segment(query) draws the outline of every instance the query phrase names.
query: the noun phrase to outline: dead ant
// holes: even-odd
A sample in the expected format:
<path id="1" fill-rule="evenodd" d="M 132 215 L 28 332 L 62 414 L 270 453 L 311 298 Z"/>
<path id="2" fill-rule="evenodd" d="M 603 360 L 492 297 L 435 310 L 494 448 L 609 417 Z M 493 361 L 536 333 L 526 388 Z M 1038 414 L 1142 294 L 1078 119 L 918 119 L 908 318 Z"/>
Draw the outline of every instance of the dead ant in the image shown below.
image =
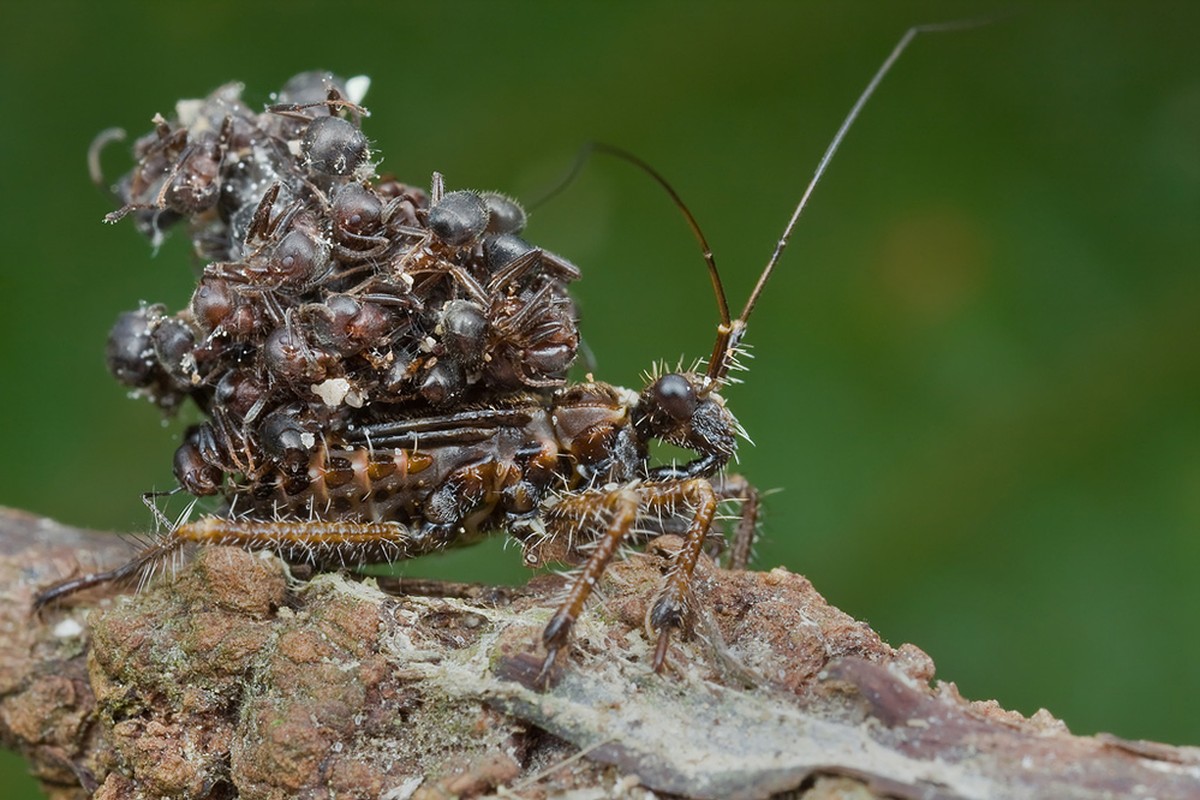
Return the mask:
<path id="1" fill-rule="evenodd" d="M 495 393 L 561 387 L 578 348 L 576 313 L 565 287 L 580 274 L 573 264 L 522 239 L 526 215 L 516 202 L 496 193 L 448 192 L 436 172 L 429 192 L 374 175 L 370 149 L 357 123 L 368 115 L 348 86 L 327 73 L 311 72 L 294 77 L 260 116 L 240 102 L 240 85 L 231 83 L 203 100 L 180 101 L 178 119 L 155 118 L 155 130 L 135 145 L 136 165 L 113 192 L 124 213 L 153 214 L 151 236 L 156 243 L 168 220 L 187 220 L 195 251 L 207 261 L 188 307 L 171 316 L 158 304 L 123 314 L 108 337 L 109 370 L 122 382 L 171 413 L 190 397 L 207 417 L 176 452 L 175 472 L 182 488 L 200 495 L 229 494 L 290 461 L 270 445 L 275 432 L 264 427 L 277 410 L 294 423 L 336 441 L 349 427 L 367 423 L 363 405 L 387 406 L 390 417 L 429 413 L 431 408 L 484 402 Z M 221 194 L 216 205 L 167 206 L 163 191 L 193 166 L 192 138 L 209 134 L 219 124 L 221 151 L 206 173 Z M 110 130 L 98 136 L 88 156 L 94 179 L 101 184 L 100 149 L 119 135 Z"/>
<path id="2" fill-rule="evenodd" d="M 408 413 L 383 403 L 367 406 L 340 430 L 319 429 L 303 409 L 279 409 L 269 414 L 271 446 L 280 456 L 268 466 L 225 488 L 226 512 L 173 526 L 160 541 L 117 570 L 69 579 L 41 592 L 34 601 L 39 607 L 84 588 L 147 571 L 187 543 L 222 544 L 277 551 L 286 559 L 331 567 L 406 559 L 475 541 L 493 530 L 503 530 L 523 545 L 526 561 L 534 565 L 566 540 L 566 552 L 583 563 L 541 636 L 546 653 L 539 678 L 547 681 L 575 623 L 606 568 L 624 543 L 662 529 L 682 530 L 685 537 L 647 614 L 646 627 L 658 636 L 651 665 L 661 672 L 675 631 L 688 632 L 694 615 L 693 571 L 713 529 L 721 501 L 742 500 L 731 565 L 744 567 L 756 526 L 757 493 L 742 477 L 724 473 L 744 432 L 721 395 L 738 363 L 747 323 L 813 191 L 861 109 L 901 53 L 918 33 L 961 28 L 962 24 L 914 27 L 906 32 L 863 91 L 831 141 L 739 315 L 732 317 L 715 261 L 695 219 L 663 177 L 639 159 L 614 148 L 600 148 L 639 165 L 675 199 L 702 248 L 721 318 L 707 365 L 658 374 L 639 392 L 592 380 L 541 393 L 528 391 L 490 396 L 478 403 L 435 413 Z M 653 465 L 648 451 L 652 441 L 666 442 L 695 454 L 686 464 Z M 190 436 L 187 466 L 202 465 L 207 435 Z M 200 476 L 212 486 L 217 476 L 210 471 Z"/>

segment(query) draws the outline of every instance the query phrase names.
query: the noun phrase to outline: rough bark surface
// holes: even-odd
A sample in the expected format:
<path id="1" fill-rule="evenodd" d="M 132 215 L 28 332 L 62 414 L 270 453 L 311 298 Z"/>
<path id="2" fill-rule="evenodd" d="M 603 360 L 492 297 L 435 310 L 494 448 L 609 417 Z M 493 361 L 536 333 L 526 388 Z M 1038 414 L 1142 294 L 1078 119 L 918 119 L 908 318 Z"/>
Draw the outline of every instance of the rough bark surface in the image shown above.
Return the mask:
<path id="1" fill-rule="evenodd" d="M 130 555 L 128 545 L 113 535 L 79 530 L 19 512 L 0 510 L 0 739 L 25 756 L 51 798 L 296 798 L 611 797 L 762 798 L 1200 798 L 1200 749 L 1072 734 L 1044 710 L 1027 719 L 992 702 L 967 702 L 950 683 L 934 682 L 932 660 L 912 644 L 892 649 L 866 625 L 829 606 L 804 577 L 781 570 L 728 573 L 704 561 L 697 570 L 700 619 L 694 637 L 673 644 L 665 675 L 651 673 L 643 619 L 675 539 L 666 535 L 609 570 L 601 588 L 605 600 L 588 610 L 551 689 L 533 685 L 542 656 L 538 639 L 563 585 L 557 577 L 540 576 L 521 589 L 470 592 L 468 597 L 396 596 L 332 573 L 297 582 L 278 559 L 227 548 L 204 548 L 180 571 L 135 594 L 89 592 L 35 617 L 29 605 L 35 590 L 76 572 L 119 563 Z"/>

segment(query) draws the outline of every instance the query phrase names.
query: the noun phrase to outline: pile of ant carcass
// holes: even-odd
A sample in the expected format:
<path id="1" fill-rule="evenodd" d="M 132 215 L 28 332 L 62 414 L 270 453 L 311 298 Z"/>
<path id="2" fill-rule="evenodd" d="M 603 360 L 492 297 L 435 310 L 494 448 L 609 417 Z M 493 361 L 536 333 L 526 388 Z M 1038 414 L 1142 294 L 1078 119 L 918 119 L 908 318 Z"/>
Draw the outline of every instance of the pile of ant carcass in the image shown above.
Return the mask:
<path id="1" fill-rule="evenodd" d="M 346 86 L 324 73 L 301 73 L 286 84 L 273 107 L 257 115 L 240 100 L 240 85 L 226 85 L 202 101 L 181 101 L 175 119 L 156 118 L 157 128 L 134 144 L 137 166 L 114 187 L 123 206 L 109 221 L 133 212 L 139 229 L 155 240 L 176 223 L 186 222 L 197 255 L 206 265 L 188 307 L 169 317 L 161 304 L 122 314 L 108 341 L 108 364 L 115 377 L 170 411 L 189 396 L 210 420 L 192 429 L 176 454 L 175 473 L 183 488 L 196 495 L 212 495 L 234 474 L 258 482 L 275 473 L 285 480 L 308 471 L 307 454 L 373 422 L 486 402 L 500 392 L 560 386 L 576 354 L 578 339 L 574 307 L 564 287 L 579 275 L 574 265 L 519 238 L 526 218 L 518 204 L 496 193 L 444 192 L 436 174 L 431 195 L 389 177 L 377 180 L 367 139 L 357 125 L 364 111 L 344 98 Z"/>
<path id="2" fill-rule="evenodd" d="M 175 526 L 166 537 L 119 570 L 65 581 L 38 596 L 40 605 L 88 586 L 146 571 L 187 540 L 277 550 L 288 559 L 329 566 L 409 558 L 502 530 L 522 542 L 527 562 L 540 563 L 547 541 L 554 556 L 584 564 L 543 635 L 548 671 L 599 578 L 624 542 L 670 530 L 686 537 L 646 622 L 659 634 L 654 666 L 661 669 L 671 631 L 689 624 L 692 570 L 714 531 L 719 502 L 744 501 L 738 561 L 744 562 L 753 530 L 754 493 L 743 481 L 722 474 L 735 449 L 740 428 L 718 394 L 736 355 L 745 318 L 729 323 L 727 307 L 708 370 L 658 374 L 640 393 L 598 382 L 565 383 L 579 343 L 575 309 L 565 287 L 580 274 L 571 263 L 520 238 L 526 215 L 514 201 L 493 193 L 445 192 L 439 174 L 428 192 L 376 174 L 354 82 L 313 71 L 293 77 L 261 115 L 241 102 L 239 85 L 224 86 L 205 99 L 179 102 L 174 118 L 155 117 L 156 129 L 134 143 L 135 167 L 112 188 L 120 207 L 108 221 L 132 215 L 139 229 L 156 242 L 169 227 L 184 222 L 204 269 L 188 306 L 173 315 L 157 304 L 122 314 L 108 339 L 107 362 L 115 377 L 170 412 L 190 397 L 206 418 L 187 432 L 175 455 L 175 474 L 183 491 L 225 501 L 219 513 Z M 689 463 L 652 466 L 650 441 L 665 441 L 696 453 Z M 99 149 L 114 136 L 102 133 L 90 155 L 97 180 Z"/>

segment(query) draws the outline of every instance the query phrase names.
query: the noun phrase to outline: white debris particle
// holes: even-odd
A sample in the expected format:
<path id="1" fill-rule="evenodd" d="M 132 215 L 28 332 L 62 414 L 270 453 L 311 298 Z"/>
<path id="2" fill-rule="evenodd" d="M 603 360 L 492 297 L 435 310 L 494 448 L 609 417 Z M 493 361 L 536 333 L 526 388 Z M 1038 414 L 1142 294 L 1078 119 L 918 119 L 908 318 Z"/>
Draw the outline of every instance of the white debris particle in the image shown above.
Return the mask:
<path id="1" fill-rule="evenodd" d="M 203 106 L 205 101 L 198 99 L 177 100 L 176 107 L 176 116 L 182 126 L 190 128 L 201 116 L 200 112 Z"/>
<path id="2" fill-rule="evenodd" d="M 349 381 L 343 378 L 333 378 L 311 386 L 311 390 L 322 399 L 326 406 L 335 407 L 340 406 L 352 389 Z"/>
<path id="3" fill-rule="evenodd" d="M 65 618 L 56 625 L 53 630 L 53 635 L 58 638 L 70 638 L 78 636 L 83 632 L 83 628 L 78 621 L 72 618 Z"/>
<path id="4" fill-rule="evenodd" d="M 301 434 L 300 439 L 301 443 L 305 449 L 311 449 L 315 444 L 316 438 L 314 434 L 309 432 L 305 432 Z"/>
<path id="5" fill-rule="evenodd" d="M 424 780 L 424 776 L 415 776 L 405 780 L 398 785 L 387 791 L 381 795 L 381 800 L 409 800 L 420 786 Z"/>
<path id="6" fill-rule="evenodd" d="M 370 77 L 365 75 L 357 75 L 346 80 L 345 85 L 348 100 L 352 103 L 357 104 L 361 104 L 369 89 L 371 81 Z"/>

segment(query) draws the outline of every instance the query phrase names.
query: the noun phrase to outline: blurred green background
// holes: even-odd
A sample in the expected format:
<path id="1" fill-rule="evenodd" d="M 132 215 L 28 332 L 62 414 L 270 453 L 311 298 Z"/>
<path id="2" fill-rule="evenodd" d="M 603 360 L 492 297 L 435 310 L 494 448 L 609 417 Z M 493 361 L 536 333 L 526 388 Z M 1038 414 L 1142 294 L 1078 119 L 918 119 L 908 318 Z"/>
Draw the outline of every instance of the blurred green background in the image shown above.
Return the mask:
<path id="1" fill-rule="evenodd" d="M 985 28 L 918 40 L 887 79 L 833 164 L 750 326 L 754 369 L 726 396 L 758 445 L 744 448 L 739 469 L 770 495 L 758 565 L 803 571 L 834 604 L 872 624 L 889 642 L 919 644 L 964 694 L 1030 713 L 1044 706 L 1075 730 L 1200 745 L 1200 56 L 1200 5 L 1180 3 L 1037 4 Z M 530 200 L 552 185 L 587 139 L 628 147 L 669 177 L 701 222 L 716 252 L 734 305 L 740 306 L 827 142 L 868 78 L 908 24 L 993 13 L 996 4 L 755 3 L 520 4 L 80 4 L 7 4 L 0 27 L 4 212 L 0 220 L 0 367 L 3 371 L 0 502 L 92 527 L 137 531 L 150 524 L 138 494 L 171 485 L 170 458 L 181 427 L 125 396 L 103 367 L 104 337 L 117 314 L 144 299 L 180 307 L 193 284 L 186 243 L 177 236 L 154 259 L 131 225 L 101 225 L 108 203 L 88 182 L 83 155 L 95 132 L 114 124 L 142 134 L 152 114 L 238 78 L 255 104 L 295 72 L 318 67 L 373 77 L 366 129 L 391 172 L 418 184 L 440 169 L 451 186 L 501 190 Z M 575 288 L 601 379 L 632 387 L 652 361 L 708 354 L 716 312 L 696 246 L 669 200 L 643 175 L 615 160 L 595 160 L 572 188 L 533 215 L 528 237 L 578 262 L 586 276 Z M 513 581 L 523 577 L 516 555 L 494 545 L 412 565 L 413 572 Z M 7 758 L 13 787 L 35 793 L 15 756 Z M 105 158 L 114 177 L 129 161 L 117 146 Z"/>

